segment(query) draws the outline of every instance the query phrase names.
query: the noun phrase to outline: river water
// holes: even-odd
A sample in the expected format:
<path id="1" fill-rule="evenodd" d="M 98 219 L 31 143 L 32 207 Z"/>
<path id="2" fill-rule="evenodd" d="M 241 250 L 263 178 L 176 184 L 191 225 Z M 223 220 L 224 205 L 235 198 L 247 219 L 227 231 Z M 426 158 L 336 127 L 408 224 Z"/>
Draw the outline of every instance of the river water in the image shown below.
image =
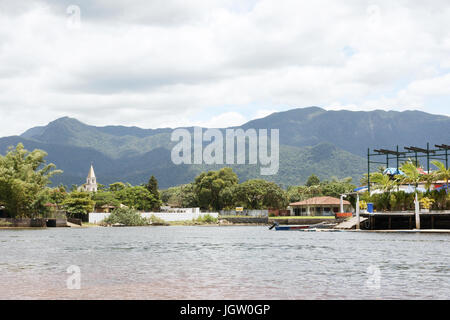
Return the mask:
<path id="1" fill-rule="evenodd" d="M 427 234 L 385 233 L 269 231 L 266 227 L 194 227 L 172 226 L 166 227 L 56 229 L 30 230 L 0 230 L 0 299 L 450 299 L 450 234 Z M 67 273 L 69 266 L 73 271 L 79 268 L 80 273 Z"/>

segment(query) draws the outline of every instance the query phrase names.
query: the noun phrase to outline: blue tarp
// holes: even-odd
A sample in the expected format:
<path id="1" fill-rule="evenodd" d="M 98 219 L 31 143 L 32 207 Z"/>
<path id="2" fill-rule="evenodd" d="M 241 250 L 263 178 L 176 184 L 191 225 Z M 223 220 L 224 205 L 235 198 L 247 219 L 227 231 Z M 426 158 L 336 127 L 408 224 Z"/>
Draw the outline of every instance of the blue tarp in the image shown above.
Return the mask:
<path id="1" fill-rule="evenodd" d="M 397 168 L 388 168 L 384 170 L 383 174 L 392 175 L 405 175 L 404 172 L 403 172 Z"/>
<path id="2" fill-rule="evenodd" d="M 359 187 L 353 190 L 355 192 L 362 191 L 360 190 L 368 189 L 368 186 L 362 186 L 364 187 Z"/>

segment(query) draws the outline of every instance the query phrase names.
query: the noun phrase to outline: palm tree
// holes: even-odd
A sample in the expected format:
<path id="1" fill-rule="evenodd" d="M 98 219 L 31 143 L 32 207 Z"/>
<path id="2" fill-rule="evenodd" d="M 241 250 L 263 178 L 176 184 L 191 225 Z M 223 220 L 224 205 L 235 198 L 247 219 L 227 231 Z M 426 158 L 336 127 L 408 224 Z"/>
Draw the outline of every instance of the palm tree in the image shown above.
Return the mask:
<path id="1" fill-rule="evenodd" d="M 410 161 L 405 163 L 404 163 L 401 169 L 403 171 L 404 175 L 400 180 L 404 183 L 413 184 L 415 187 L 415 211 L 416 229 L 420 229 L 420 217 L 418 203 L 418 194 L 417 189 L 419 185 L 419 184 L 424 180 L 415 164 Z"/>
<path id="2" fill-rule="evenodd" d="M 404 174 L 405 175 L 401 177 L 401 181 L 402 183 L 413 184 L 416 189 L 423 180 L 424 180 L 421 174 L 416 166 L 411 162 L 405 162 L 401 168 Z"/>
<path id="3" fill-rule="evenodd" d="M 440 195 L 439 198 L 439 202 L 441 209 L 445 209 L 447 201 L 450 176 L 450 169 L 447 169 L 445 165 L 442 163 L 438 161 L 432 161 L 432 164 L 438 168 L 438 170 L 433 173 L 434 182 L 441 180 L 447 181 L 446 182 L 446 193 Z"/>
<path id="4" fill-rule="evenodd" d="M 395 186 L 395 180 L 392 180 L 389 175 L 385 175 L 381 173 L 377 172 L 372 174 L 371 175 L 371 181 L 380 189 L 385 192 L 390 192 Z"/>
<path id="5" fill-rule="evenodd" d="M 450 178 L 450 169 L 447 169 L 445 165 L 444 164 L 440 162 L 435 160 L 436 161 L 432 161 L 432 164 L 438 168 L 438 169 L 439 170 L 435 171 L 434 176 L 436 180 L 442 180 L 446 181 L 447 191 L 448 193 L 448 186 Z"/>

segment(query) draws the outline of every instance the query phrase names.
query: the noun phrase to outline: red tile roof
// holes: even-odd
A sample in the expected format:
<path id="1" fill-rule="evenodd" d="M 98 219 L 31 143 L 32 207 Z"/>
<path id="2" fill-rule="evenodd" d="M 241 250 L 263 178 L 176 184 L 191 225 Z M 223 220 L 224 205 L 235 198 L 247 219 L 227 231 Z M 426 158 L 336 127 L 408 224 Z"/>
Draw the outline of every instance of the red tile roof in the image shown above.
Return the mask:
<path id="1" fill-rule="evenodd" d="M 324 196 L 326 197 L 316 197 L 312 198 L 299 202 L 290 203 L 290 206 L 296 206 L 317 205 L 340 205 L 340 199 L 332 197 Z M 343 204 L 346 205 L 350 205 L 350 202 L 344 199 Z"/>

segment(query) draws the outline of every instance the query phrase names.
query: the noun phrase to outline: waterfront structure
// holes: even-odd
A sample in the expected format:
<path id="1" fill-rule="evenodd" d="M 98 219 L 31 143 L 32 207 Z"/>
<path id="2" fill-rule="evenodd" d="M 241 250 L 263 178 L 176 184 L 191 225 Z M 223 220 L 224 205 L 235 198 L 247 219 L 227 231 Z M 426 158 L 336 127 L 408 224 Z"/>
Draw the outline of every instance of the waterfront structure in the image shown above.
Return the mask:
<path id="1" fill-rule="evenodd" d="M 430 143 L 427 143 L 426 149 L 412 146 L 408 147 L 404 147 L 404 151 L 400 151 L 398 144 L 395 150 L 379 149 L 374 150 L 375 153 L 371 153 L 370 147 L 368 150 L 367 157 L 368 172 L 367 172 L 369 181 L 367 186 L 369 194 L 371 191 L 371 183 L 370 179 L 371 171 L 371 165 L 385 165 L 387 169 L 394 169 L 393 174 L 401 173 L 399 170 L 401 161 L 410 161 L 412 158 L 415 162 L 415 164 L 419 164 L 421 159 L 426 161 L 426 171 L 421 169 L 423 174 L 431 174 L 430 160 L 439 160 L 444 161 L 446 168 L 448 169 L 449 154 L 450 146 L 445 144 L 435 145 L 435 149 L 430 149 Z M 396 168 L 390 168 L 390 163 L 394 160 L 396 164 Z"/>
<path id="2" fill-rule="evenodd" d="M 289 207 L 291 208 L 291 215 L 300 216 L 331 216 L 338 212 L 341 204 L 340 199 L 327 196 L 322 197 L 316 197 L 312 198 L 302 201 L 298 202 L 290 203 Z M 350 201 L 343 200 L 344 212 L 352 212 L 352 207 Z"/>
<path id="3" fill-rule="evenodd" d="M 97 192 L 98 187 L 94 170 L 92 163 L 88 174 L 88 175 L 86 179 L 86 183 L 82 185 L 82 186 L 78 188 L 78 191 L 93 192 Z"/>

